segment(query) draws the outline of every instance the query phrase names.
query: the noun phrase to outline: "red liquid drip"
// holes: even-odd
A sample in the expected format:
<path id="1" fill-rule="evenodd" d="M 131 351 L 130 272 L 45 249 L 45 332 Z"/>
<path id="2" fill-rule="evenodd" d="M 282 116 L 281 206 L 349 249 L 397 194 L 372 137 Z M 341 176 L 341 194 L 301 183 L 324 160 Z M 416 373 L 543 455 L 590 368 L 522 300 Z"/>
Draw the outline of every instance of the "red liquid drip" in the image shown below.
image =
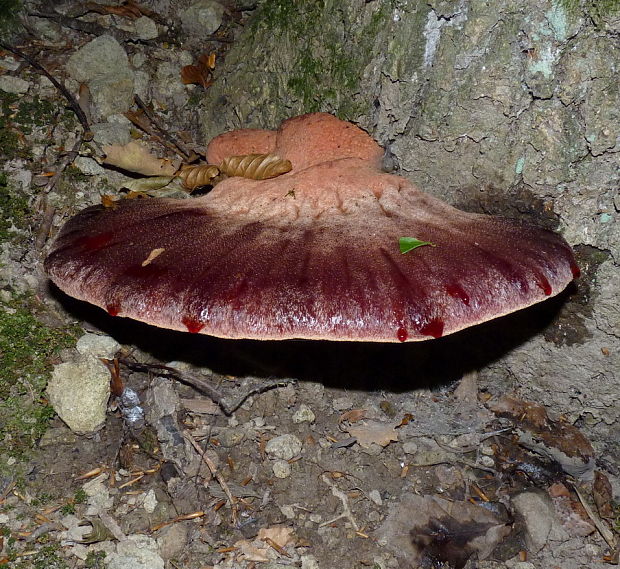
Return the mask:
<path id="1" fill-rule="evenodd" d="M 429 322 L 425 325 L 420 328 L 420 332 L 425 335 L 431 336 L 435 338 L 438 338 L 442 336 L 444 327 L 444 322 L 438 318 L 434 318 Z"/>
<path id="2" fill-rule="evenodd" d="M 449 284 L 446 289 L 446 291 L 451 297 L 460 299 L 465 305 L 469 305 L 470 301 L 469 295 L 465 291 L 462 287 L 456 284 Z"/>
<path id="3" fill-rule="evenodd" d="M 80 246 L 87 250 L 93 251 L 104 247 L 112 240 L 113 234 L 112 232 L 106 232 L 90 237 L 86 237 L 79 239 L 76 243 L 76 245 Z"/>
<path id="4" fill-rule="evenodd" d="M 204 323 L 189 317 L 183 317 L 182 322 L 190 333 L 197 333 L 204 328 L 205 324 Z"/>
<path id="5" fill-rule="evenodd" d="M 105 305 L 106 306 L 106 310 L 110 316 L 114 316 L 113 317 L 118 315 L 120 311 L 120 303 L 116 302 Z"/>
<path id="6" fill-rule="evenodd" d="M 537 284 L 543 291 L 545 295 L 549 296 L 552 292 L 552 288 L 547 278 L 543 275 L 537 272 L 534 276 Z"/>
<path id="7" fill-rule="evenodd" d="M 402 326 L 398 328 L 397 333 L 397 337 L 400 342 L 405 342 L 408 338 L 408 333 L 406 329 Z"/>
<path id="8" fill-rule="evenodd" d="M 581 271 L 579 267 L 573 262 L 572 261 L 570 267 L 574 278 L 576 278 L 580 277 L 581 273 Z"/>

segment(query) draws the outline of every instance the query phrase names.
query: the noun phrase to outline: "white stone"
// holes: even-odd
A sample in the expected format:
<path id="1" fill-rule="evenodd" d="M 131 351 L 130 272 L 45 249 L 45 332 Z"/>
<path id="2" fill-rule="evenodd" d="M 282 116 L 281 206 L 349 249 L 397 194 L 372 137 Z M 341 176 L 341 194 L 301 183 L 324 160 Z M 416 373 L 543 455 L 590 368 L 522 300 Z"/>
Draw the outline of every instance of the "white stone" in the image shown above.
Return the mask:
<path id="1" fill-rule="evenodd" d="M 158 503 L 154 489 L 150 489 L 144 496 L 142 506 L 147 513 L 153 513 Z"/>
<path id="2" fill-rule="evenodd" d="M 292 434 L 285 434 L 273 438 L 268 441 L 265 447 L 265 452 L 271 457 L 281 459 L 286 461 L 292 459 L 300 453 L 302 449 L 302 443 L 299 438 Z"/>
<path id="3" fill-rule="evenodd" d="M 221 25 L 224 10 L 222 5 L 213 0 L 198 0 L 185 10 L 180 13 L 180 17 L 183 28 L 190 34 L 201 36 L 213 34 Z"/>
<path id="4" fill-rule="evenodd" d="M 380 507 L 383 503 L 381 496 L 378 490 L 374 489 L 369 492 L 368 496 L 370 500 L 374 503 Z"/>
<path id="5" fill-rule="evenodd" d="M 102 427 L 105 421 L 107 405 L 110 392 L 110 373 L 108 369 L 97 357 L 82 355 L 74 361 L 57 364 L 52 371 L 52 376 L 47 387 L 47 394 L 50 402 L 55 411 L 71 430 L 78 433 L 91 433 Z"/>
<path id="6" fill-rule="evenodd" d="M 315 421 L 315 415 L 311 408 L 307 404 L 302 403 L 297 411 L 295 411 L 292 417 L 292 421 L 297 424 L 305 422 L 311 423 Z"/>
<path id="7" fill-rule="evenodd" d="M 17 77 L 6 75 L 2 75 L 4 76 L 0 76 L 0 90 L 5 92 L 19 95 L 23 95 L 28 91 L 30 84 L 29 82 Z"/>
<path id="8" fill-rule="evenodd" d="M 292 471 L 291 466 L 286 460 L 277 460 L 273 463 L 272 468 L 273 472 L 276 477 L 282 479 L 286 478 L 290 476 Z"/>
<path id="9" fill-rule="evenodd" d="M 83 355 L 88 355 L 108 359 L 112 359 L 121 348 L 120 344 L 115 340 L 109 336 L 96 334 L 87 333 L 80 337 L 76 344 L 76 348 L 79 353 Z"/>
<path id="10" fill-rule="evenodd" d="M 148 536 L 142 535 L 130 535 L 126 540 L 118 543 L 116 552 L 110 553 L 105 559 L 107 569 L 164 569 L 164 561 L 157 551 L 157 545 L 154 539 Z"/>

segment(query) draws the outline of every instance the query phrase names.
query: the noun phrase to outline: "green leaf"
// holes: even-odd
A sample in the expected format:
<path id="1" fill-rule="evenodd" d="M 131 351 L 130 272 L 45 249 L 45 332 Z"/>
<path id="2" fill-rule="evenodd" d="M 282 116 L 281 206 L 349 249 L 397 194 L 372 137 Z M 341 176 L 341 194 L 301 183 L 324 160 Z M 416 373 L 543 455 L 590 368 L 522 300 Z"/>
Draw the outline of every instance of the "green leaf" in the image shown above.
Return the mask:
<path id="1" fill-rule="evenodd" d="M 409 253 L 412 250 L 422 246 L 436 246 L 432 242 L 424 241 L 411 237 L 399 237 L 399 246 L 401 254 Z"/>

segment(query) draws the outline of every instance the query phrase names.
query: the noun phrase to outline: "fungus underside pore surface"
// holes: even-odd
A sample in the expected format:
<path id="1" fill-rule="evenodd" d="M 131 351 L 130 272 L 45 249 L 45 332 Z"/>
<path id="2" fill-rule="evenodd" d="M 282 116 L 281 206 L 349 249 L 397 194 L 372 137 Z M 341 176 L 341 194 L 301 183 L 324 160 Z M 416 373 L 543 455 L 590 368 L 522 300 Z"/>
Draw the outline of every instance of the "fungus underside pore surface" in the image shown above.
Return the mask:
<path id="1" fill-rule="evenodd" d="M 115 208 L 91 207 L 76 216 L 64 226 L 45 265 L 51 278 L 66 293 L 105 308 L 110 314 L 126 316 L 162 327 L 231 338 L 277 339 L 294 338 L 393 342 L 436 338 L 520 309 L 559 293 L 579 273 L 570 249 L 561 237 L 549 231 L 506 219 L 462 212 L 424 193 L 403 178 L 379 171 L 381 149 L 367 134 L 351 124 L 321 113 L 286 120 L 275 136 L 267 130 L 244 133 L 255 139 L 242 147 L 274 152 L 293 163 L 292 172 L 270 180 L 226 179 L 207 195 L 191 200 L 156 199 L 124 202 Z M 243 140 L 244 131 L 215 138 L 208 151 L 212 156 L 237 153 L 231 139 Z M 434 244 L 402 254 L 398 248 L 401 237 L 410 237 Z"/>

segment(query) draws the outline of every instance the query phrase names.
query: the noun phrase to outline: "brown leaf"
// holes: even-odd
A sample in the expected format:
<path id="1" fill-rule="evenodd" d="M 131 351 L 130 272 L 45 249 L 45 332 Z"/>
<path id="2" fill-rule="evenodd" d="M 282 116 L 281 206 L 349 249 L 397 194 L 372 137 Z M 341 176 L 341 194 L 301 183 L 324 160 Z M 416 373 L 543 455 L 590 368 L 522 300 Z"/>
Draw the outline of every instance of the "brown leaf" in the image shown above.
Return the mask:
<path id="1" fill-rule="evenodd" d="M 393 425 L 376 421 L 369 421 L 369 422 L 354 426 L 350 426 L 347 430 L 351 436 L 355 437 L 362 448 L 368 448 L 373 444 L 377 444 L 383 447 L 387 446 L 391 442 L 398 441 L 398 434 Z"/>
<path id="2" fill-rule="evenodd" d="M 106 157 L 103 164 L 115 166 L 128 171 L 150 176 L 171 176 L 175 174 L 179 165 L 179 161 L 174 161 L 164 158 L 159 158 L 150 153 L 144 145 L 137 141 L 132 141 L 125 145 L 107 145 L 103 147 Z"/>
<path id="3" fill-rule="evenodd" d="M 344 422 L 355 423 L 366 417 L 367 409 L 352 409 L 345 412 L 339 417 L 338 422 L 340 424 Z"/>
<path id="4" fill-rule="evenodd" d="M 594 450 L 588 439 L 574 426 L 564 421 L 551 419 L 548 415 L 544 407 L 539 404 L 505 396 L 495 400 L 488 401 L 487 405 L 496 415 L 509 419 L 524 432 L 520 436 L 520 443 L 534 451 L 554 459 L 561 464 L 562 468 L 571 475 L 580 476 L 587 472 L 591 472 L 594 465 Z"/>
<path id="5" fill-rule="evenodd" d="M 555 508 L 555 512 L 565 530 L 573 537 L 584 537 L 594 532 L 596 528 L 583 506 L 578 499 L 574 497 L 568 488 L 563 483 L 554 483 L 548 490 Z"/>
<path id="6" fill-rule="evenodd" d="M 601 518 L 612 519 L 614 518 L 613 495 L 611 484 L 609 480 L 605 474 L 599 471 L 595 471 L 595 477 L 592 492 L 594 501 Z"/>
<path id="7" fill-rule="evenodd" d="M 142 16 L 142 12 L 139 6 L 131 0 L 128 0 L 120 6 L 108 5 L 101 5 L 94 2 L 90 2 L 86 5 L 90 11 L 105 15 L 115 15 L 132 19 L 136 19 Z"/>
<path id="8" fill-rule="evenodd" d="M 187 189 L 192 190 L 202 186 L 212 185 L 213 181 L 220 173 L 219 167 L 209 164 L 203 165 L 191 166 L 183 166 L 178 173 L 177 176 L 183 180 L 183 184 Z"/>
<path id="9" fill-rule="evenodd" d="M 102 196 L 101 194 L 101 204 L 106 208 L 114 208 L 118 207 L 116 202 L 120 199 L 118 197 L 111 195 L 107 194 L 103 194 Z"/>
<path id="10" fill-rule="evenodd" d="M 227 158 L 222 161 L 219 167 L 221 172 L 229 176 L 238 176 L 258 180 L 262 180 L 278 176 L 288 172 L 292 169 L 292 165 L 289 160 L 285 160 L 273 154 L 247 154 L 249 155 L 232 156 Z"/>
<path id="11" fill-rule="evenodd" d="M 294 538 L 294 532 L 292 528 L 280 525 L 267 528 L 261 528 L 258 533 L 258 539 L 263 540 L 269 539 L 278 545 L 279 547 L 283 548 L 293 542 Z"/>
<path id="12" fill-rule="evenodd" d="M 184 66 L 181 70 L 181 77 L 183 84 L 195 84 L 200 85 L 205 89 L 211 85 L 213 81 L 212 79 L 213 71 L 215 68 L 216 53 L 205 54 L 199 57 L 196 65 L 190 65 Z"/>

